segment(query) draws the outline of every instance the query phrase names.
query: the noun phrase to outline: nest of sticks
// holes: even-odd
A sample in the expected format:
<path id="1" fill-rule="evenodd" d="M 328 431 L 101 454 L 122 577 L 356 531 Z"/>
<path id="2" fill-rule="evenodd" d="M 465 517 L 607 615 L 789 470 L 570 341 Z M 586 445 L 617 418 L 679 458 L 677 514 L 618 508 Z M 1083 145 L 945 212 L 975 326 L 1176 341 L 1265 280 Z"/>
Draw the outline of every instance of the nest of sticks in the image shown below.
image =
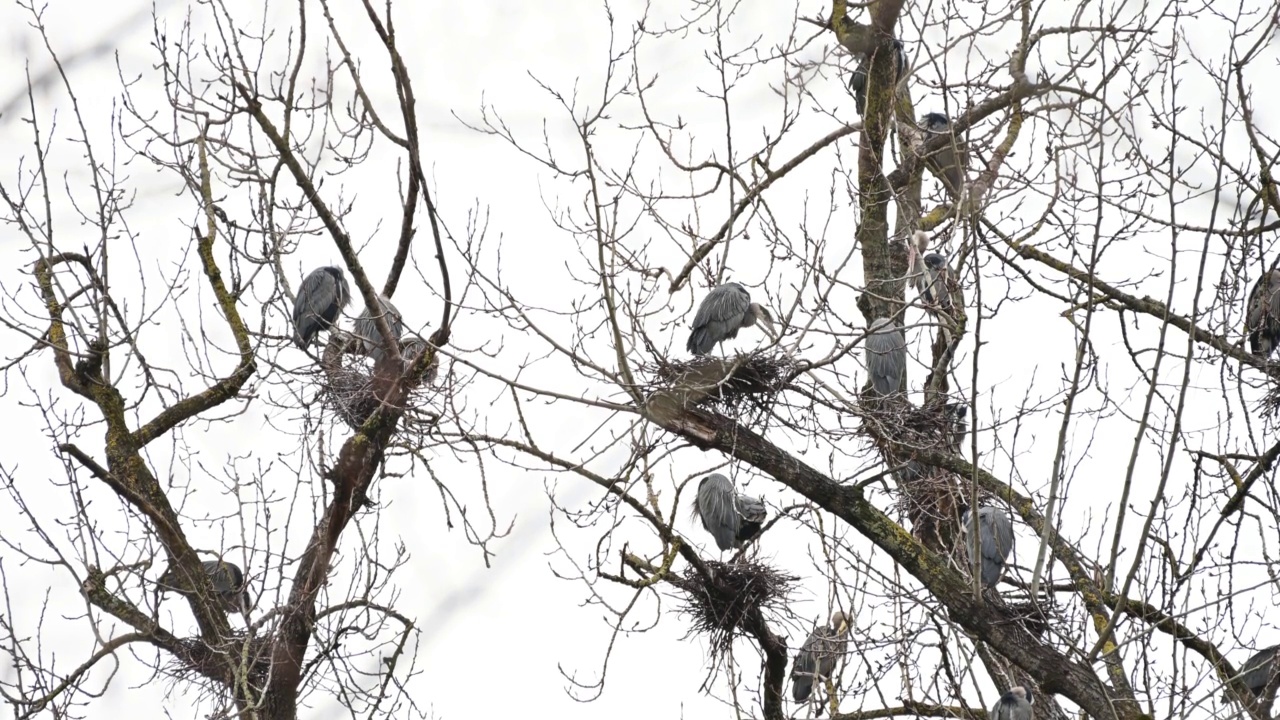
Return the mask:
<path id="1" fill-rule="evenodd" d="M 707 635 L 713 660 L 729 651 L 735 638 L 745 632 L 745 628 L 757 614 L 763 611 L 781 612 L 798 578 L 783 574 L 771 567 L 757 561 L 743 558 L 734 563 L 706 562 L 707 574 L 703 575 L 691 566 L 685 573 L 681 585 L 685 591 L 685 599 L 681 609 L 692 617 L 692 631 Z"/>
<path id="2" fill-rule="evenodd" d="M 251 637 L 242 631 L 226 637 L 215 647 L 199 638 L 188 638 L 181 641 L 185 651 L 174 658 L 166 669 L 169 675 L 179 680 L 208 684 L 225 673 L 228 667 L 238 666 L 243 662 L 247 664 L 247 677 L 250 683 L 257 687 L 262 687 L 268 679 L 271 662 L 271 643 L 269 637 Z M 219 687 L 213 691 L 214 696 L 222 696 L 226 688 Z"/>
<path id="3" fill-rule="evenodd" d="M 324 372 L 323 395 L 325 402 L 341 420 L 354 430 L 360 428 L 380 406 L 393 381 L 410 368 L 428 345 L 416 338 L 408 338 L 402 344 L 403 367 L 390 357 L 376 362 L 359 352 L 355 343 L 346 338 L 334 338 L 323 354 L 321 365 Z M 436 379 L 439 367 L 439 355 L 432 360 L 419 386 L 408 397 L 413 401 L 423 387 L 432 385 Z"/>
<path id="4" fill-rule="evenodd" d="M 766 408 L 777 394 L 784 390 L 792 377 L 797 366 L 796 360 L 782 352 L 756 352 L 725 358 L 705 356 L 679 361 L 661 361 L 642 369 L 650 379 L 648 394 L 671 391 L 687 394 L 689 405 L 724 412 L 733 412 L 746 406 L 750 408 Z"/>

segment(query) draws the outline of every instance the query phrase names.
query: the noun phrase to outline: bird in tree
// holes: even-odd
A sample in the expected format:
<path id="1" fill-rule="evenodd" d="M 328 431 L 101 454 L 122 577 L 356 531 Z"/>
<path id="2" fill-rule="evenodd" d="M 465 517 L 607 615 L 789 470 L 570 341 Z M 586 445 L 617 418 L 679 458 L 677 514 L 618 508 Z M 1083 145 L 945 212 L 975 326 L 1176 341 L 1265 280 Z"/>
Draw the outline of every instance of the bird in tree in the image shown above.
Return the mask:
<path id="1" fill-rule="evenodd" d="M 847 616 L 841 610 L 832 614 L 829 625 L 817 627 L 807 637 L 795 659 L 791 675 L 794 702 L 803 703 L 810 699 L 814 685 L 829 679 L 834 671 L 838 660 L 845 652 L 846 640 L 850 627 Z"/>
<path id="2" fill-rule="evenodd" d="M 767 308 L 760 304 L 751 302 L 749 293 L 743 286 L 735 282 L 729 282 L 716 287 L 704 298 L 694 318 L 691 334 L 686 345 L 687 350 L 694 355 L 708 355 L 718 343 L 735 338 L 741 328 L 755 326 L 759 321 L 772 338 L 774 328 L 772 316 Z"/>
<path id="3" fill-rule="evenodd" d="M 991 715 L 992 720 L 1031 720 L 1034 697 L 1031 690 L 1023 686 L 1014 686 L 1000 698 L 992 710 Z"/>
<path id="4" fill-rule="evenodd" d="M 899 326 L 887 318 L 877 318 L 870 324 L 870 332 L 864 342 L 870 389 L 879 396 L 888 396 L 899 392 L 906 365 L 906 345 L 904 336 Z"/>
<path id="5" fill-rule="evenodd" d="M 202 561 L 202 570 L 208 577 L 220 604 L 226 611 L 247 613 L 252 601 L 247 591 L 244 573 L 238 565 L 222 560 Z M 185 595 L 194 594 L 194 583 L 188 581 L 177 567 L 170 565 L 157 581 L 160 591 L 170 591 Z"/>
<path id="6" fill-rule="evenodd" d="M 1261 358 L 1268 358 L 1274 351 L 1280 341 L 1280 269 L 1271 269 L 1256 282 L 1249 296 L 1246 315 L 1246 330 L 1252 354 Z"/>
<path id="7" fill-rule="evenodd" d="M 943 184 L 949 195 L 954 199 L 959 198 L 965 184 L 968 159 L 968 147 L 966 143 L 954 137 L 950 119 L 943 113 L 928 113 L 921 118 L 926 132 L 926 142 L 934 135 L 946 135 L 950 140 L 940 148 L 924 157 L 925 165 Z"/>
<path id="8" fill-rule="evenodd" d="M 384 355 L 382 336 L 378 330 L 375 313 L 367 306 L 354 322 L 354 333 L 359 340 L 361 352 L 372 358 L 376 362 L 380 361 Z M 398 346 L 400 340 L 404 332 L 404 326 L 401 314 L 385 295 L 379 295 L 380 312 L 385 318 L 390 330 L 394 336 L 390 341 Z"/>
<path id="9" fill-rule="evenodd" d="M 954 315 L 957 308 L 964 308 L 964 297 L 954 270 L 944 255 L 928 251 L 930 240 L 925 232 L 917 230 L 913 236 L 914 242 L 908 244 L 908 282 L 919 294 L 927 309 L 934 311 L 941 311 L 949 315 Z"/>
<path id="10" fill-rule="evenodd" d="M 295 298 L 293 313 L 295 333 L 295 342 L 300 349 L 306 350 L 320 331 L 331 329 L 350 299 L 349 286 L 342 270 L 332 265 L 315 269 L 304 278 Z"/>
<path id="11" fill-rule="evenodd" d="M 985 506 L 978 509 L 976 516 L 980 561 L 980 575 L 981 583 L 984 588 L 995 588 L 1005 569 L 1007 560 L 1013 549 L 1014 543 L 1014 534 L 1011 520 L 1008 514 L 1000 508 Z M 975 518 L 968 507 L 963 507 L 961 515 L 961 539 L 966 559 L 971 549 L 970 530 Z M 973 562 L 969 561 L 965 567 L 971 567 Z"/>
<path id="12" fill-rule="evenodd" d="M 705 477 L 700 481 L 693 509 L 694 516 L 700 519 L 705 530 L 712 535 L 721 551 L 740 548 L 759 534 L 767 517 L 767 509 L 762 499 L 739 494 L 730 480 L 722 474 L 714 473 Z"/>
<path id="13" fill-rule="evenodd" d="M 860 117 L 865 111 L 869 73 L 871 57 L 864 55 L 850 78 L 849 86 L 854 95 L 856 111 Z M 896 97 L 897 87 L 906 76 L 908 71 L 908 62 L 903 44 L 898 39 L 892 38 L 890 47 L 894 55 L 894 73 L 893 77 L 895 98 Z"/>
<path id="14" fill-rule="evenodd" d="M 1268 684 L 1275 683 L 1280 684 L 1277 678 L 1280 674 L 1280 645 L 1264 648 L 1252 656 L 1240 670 L 1240 680 L 1255 697 L 1262 699 L 1267 695 Z M 1229 693 L 1224 692 L 1222 698 L 1223 703 L 1231 701 Z"/>

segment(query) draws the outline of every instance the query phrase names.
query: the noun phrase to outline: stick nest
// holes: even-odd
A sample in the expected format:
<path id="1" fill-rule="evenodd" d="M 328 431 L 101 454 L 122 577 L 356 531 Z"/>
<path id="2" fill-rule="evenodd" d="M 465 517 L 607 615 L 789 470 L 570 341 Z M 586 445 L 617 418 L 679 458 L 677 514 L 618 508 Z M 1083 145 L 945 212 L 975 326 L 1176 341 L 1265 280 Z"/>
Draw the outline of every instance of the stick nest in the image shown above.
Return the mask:
<path id="1" fill-rule="evenodd" d="M 736 636 L 743 634 L 752 617 L 764 610 L 777 612 L 782 610 L 798 578 L 783 574 L 771 567 L 756 561 L 743 558 L 734 563 L 706 562 L 708 573 L 704 576 L 691 566 L 684 574 L 682 585 L 685 591 L 685 599 L 681 609 L 692 617 L 692 630 L 707 635 L 713 659 L 729 651 Z"/>
<path id="2" fill-rule="evenodd" d="M 271 648 L 270 637 L 249 637 L 245 632 L 237 632 L 223 639 L 219 645 L 213 646 L 199 638 L 188 638 L 181 641 L 187 652 L 174 658 L 166 669 L 171 676 L 178 680 L 195 682 L 199 685 L 207 685 L 215 698 L 225 695 L 225 687 L 211 679 L 222 676 L 228 666 L 238 666 L 244 663 L 247 667 L 247 678 L 254 687 L 263 687 L 268 679 L 271 662 Z"/>
<path id="3" fill-rule="evenodd" d="M 784 390 L 797 367 L 797 361 L 783 352 L 757 352 L 728 358 L 706 356 L 680 361 L 661 361 L 642 369 L 650 379 L 647 393 L 673 391 L 692 392 L 690 404 L 718 411 L 734 411 L 743 407 L 766 408 L 777 394 Z"/>
<path id="4" fill-rule="evenodd" d="M 381 377 L 382 373 L 397 373 L 406 371 L 426 348 L 426 344 L 416 338 L 402 344 L 403 369 L 388 357 L 378 364 L 361 354 L 351 351 L 351 343 L 327 348 L 321 364 L 324 371 L 323 394 L 325 402 L 343 422 L 353 429 L 359 429 L 381 405 L 380 397 L 390 385 L 390 377 Z M 410 401 L 420 401 L 423 388 L 432 385 L 436 379 L 439 367 L 438 354 L 427 369 L 422 382 L 409 396 Z"/>

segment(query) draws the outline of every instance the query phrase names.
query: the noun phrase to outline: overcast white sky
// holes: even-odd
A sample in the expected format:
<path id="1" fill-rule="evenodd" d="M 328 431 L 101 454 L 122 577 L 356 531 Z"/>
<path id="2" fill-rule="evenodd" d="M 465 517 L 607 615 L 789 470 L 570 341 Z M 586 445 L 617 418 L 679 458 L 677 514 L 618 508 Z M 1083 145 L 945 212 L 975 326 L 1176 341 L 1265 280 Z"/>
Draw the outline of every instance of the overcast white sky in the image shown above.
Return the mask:
<path id="1" fill-rule="evenodd" d="M 555 578 L 590 557 L 600 531 L 555 524 L 570 557 L 555 555 L 546 488 L 568 507 L 583 508 L 602 494 L 586 481 L 489 462 L 485 468 L 499 527 L 514 521 L 510 536 L 494 543 L 491 569 L 459 530 L 447 531 L 438 491 L 423 477 L 384 479 L 378 541 L 385 552 L 403 542 L 410 560 L 397 576 L 398 606 L 423 628 L 412 695 L 438 718 L 494 717 L 512 712 L 552 712 L 562 718 L 726 717 L 723 680 L 712 698 L 698 691 L 706 672 L 706 649 L 667 602 L 655 630 L 622 636 L 614 645 L 604 692 L 591 704 L 572 700 L 562 672 L 594 680 L 611 639 L 607 623 L 582 584 Z M 576 0 L 554 3 L 403 3 L 395 10 L 401 47 L 414 78 L 436 202 L 456 232 L 476 204 L 489 213 L 489 228 L 513 292 L 546 308 L 565 308 L 583 289 L 557 280 L 578 258 L 574 240 L 553 225 L 547 207 L 574 206 L 582 196 L 501 141 L 466 129 L 455 116 L 476 122 L 482 101 L 493 105 L 521 139 L 536 144 L 544 131 L 570 165 L 579 163 L 571 122 L 530 76 L 594 106 L 604 81 L 608 19 L 597 1 Z M 1019 404 L 1041 405 L 985 464 L 999 476 L 1013 475 L 1017 489 L 1045 501 L 1060 416 L 1056 409 L 1074 351 L 1074 335 L 1053 301 L 1005 303 L 986 330 L 981 373 L 973 373 L 971 350 L 959 360 L 963 387 L 976 388 L 979 426 L 1009 417 Z M 1108 404 L 1096 392 L 1082 401 L 1104 417 L 1085 422 L 1068 448 L 1069 497 L 1062 522 L 1090 550 L 1109 547 L 1110 519 L 1144 397 L 1112 316 L 1103 316 L 1094 349 L 1106 358 L 1100 380 L 1116 393 Z M 109 148 L 113 107 L 124 78 L 140 77 L 134 97 L 161 109 L 147 4 L 61 0 L 48 7 L 44 18 L 54 49 L 64 58 L 107 42 L 123 71 L 105 54 L 67 67 L 91 135 Z M 659 77 L 652 112 L 695 128 L 690 158 L 723 157 L 723 109 L 697 90 L 714 79 L 703 59 L 707 38 L 680 35 L 649 42 L 638 51 L 642 72 Z M 47 355 L 9 378 L 3 403 L 15 440 L 0 460 L 49 518 L 67 514 L 67 491 L 40 487 L 64 476 L 41 420 L 25 405 L 32 391 L 64 396 Z M 195 428 L 185 435 L 198 471 L 157 449 L 157 472 L 184 486 L 211 482 L 232 456 L 272 463 L 298 443 L 277 429 L 298 427 L 291 408 L 259 406 L 229 424 Z M 129 220 L 147 273 L 167 277 L 179 263 L 193 271 L 184 225 L 192 219 L 189 199 L 175 197 L 174 178 L 140 163 L 120 166 L 137 195 Z M 856 135 L 831 148 L 773 189 L 771 210 L 793 231 L 804 221 L 829 238 L 850 237 L 855 217 L 844 196 L 827 197 L 835 169 L 856 167 Z M 398 219 L 392 165 L 373 163 L 325 187 L 333 199 L 342 187 L 357 203 L 348 225 L 357 241 L 371 241 L 361 260 L 377 286 L 389 268 Z M 827 589 L 808 556 L 819 546 L 798 525 L 783 523 L 761 552 L 804 578 L 794 610 L 805 621 L 784 628 L 794 649 L 828 608 Z M 1240 401 L 1222 397 L 1229 377 L 1218 362 L 1194 365 L 1191 384 L 1196 411 L 1183 420 L 1194 447 L 1250 447 L 1240 428 L 1223 429 Z M 781 119 L 783 66 L 745 80 L 733 101 L 734 139 L 750 147 Z M 96 713 L 139 712 L 160 703 L 176 717 L 190 717 L 191 700 L 150 679 L 137 661 L 126 661 Z M 1180 239 L 1138 227 L 1130 243 L 1103 263 L 1113 279 L 1145 276 L 1173 252 L 1198 253 L 1204 236 Z M 843 76 L 813 79 L 825 108 L 805 108 L 790 138 L 774 155 L 774 165 L 839 126 L 824 110 L 854 119 Z M 234 546 L 242 531 L 228 498 L 192 489 L 179 492 L 201 549 Z M 8 183 L 31 143 L 19 70 L 0 79 L 0 172 Z M 763 51 L 785 41 L 794 21 L 792 4 L 755 2 L 738 10 L 729 37 L 738 47 Z M 431 329 L 439 313 L 434 262 L 424 245 L 394 298 L 411 326 Z M 50 64 L 25 10 L 11 3 L 0 6 L 5 66 L 41 76 Z M 84 184 L 65 93 L 48 85 L 35 98 L 46 123 L 58 112 L 54 140 L 67 184 Z M 164 337 L 176 313 L 211 312 L 208 292 L 191 292 L 147 329 L 155 363 L 180 368 L 184 349 Z M 705 289 L 697 275 L 693 293 L 682 291 L 646 327 L 680 356 L 686 331 L 681 318 Z M 552 408 L 539 411 L 548 446 L 567 449 L 584 438 L 594 414 Z M 28 588 L 53 587 L 53 608 L 71 616 L 80 608 L 69 578 L 5 561 L 5 571 Z M 771 288 L 774 307 L 786 307 L 797 291 L 770 271 L 768 251 L 758 249 L 735 262 L 736 277 Z M 393 98 L 384 63 L 352 7 L 343 7 L 377 100 Z M 441 457 L 436 470 L 485 526 L 473 466 Z M 632 117 L 613 117 L 595 142 L 605 162 L 622 163 L 637 141 L 621 127 L 640 120 L 632 103 Z M 1175 275 L 1177 298 L 1190 302 L 1198 257 L 1192 254 L 1176 272 L 1149 276 L 1136 294 L 1164 298 Z M 24 237 L 0 227 L 1 277 L 7 289 L 26 282 L 15 267 L 32 259 Z M 455 345 L 475 357 L 502 327 L 466 313 L 455 330 Z M 328 239 L 319 237 L 285 264 L 294 287 L 307 268 L 339 261 Z M 1280 638 L 1275 628 L 1245 616 L 1208 632 L 1216 642 L 1244 632 L 1249 646 Z M 51 647 L 85 653 L 79 622 L 45 621 Z M 734 477 L 776 508 L 797 499 L 768 478 L 741 472 Z M 526 338 L 510 337 L 488 367 L 508 371 L 540 347 Z M 720 461 L 692 453 L 661 472 L 667 487 Z M 305 497 L 299 516 L 277 521 L 296 555 L 311 517 Z M 28 591 L 12 598 L 15 622 L 34 621 L 46 596 Z M 276 403 L 315 392 L 301 376 L 263 391 Z M 691 220 L 708 235 L 724 218 L 725 201 L 705 203 Z M 1188 43 L 1219 61 L 1225 49 L 1199 20 Z M 843 478 L 875 467 L 832 467 L 822 447 L 802 447 L 808 461 Z M 282 32 L 295 20 L 296 6 L 280 2 L 266 10 L 266 24 Z M 678 187 L 687 180 L 656 162 L 640 164 L 644 178 Z M 613 8 L 622 38 L 628 37 L 641 3 L 623 2 Z M 937 8 L 913 9 L 902 35 L 917 54 L 921 20 Z M 478 383 L 466 400 L 473 410 L 499 401 L 496 387 Z M 59 220 L 67 248 L 78 231 L 95 238 L 62 204 Z M 250 557 L 256 592 L 275 592 L 280 581 Z M 545 382 L 575 382 L 563 367 L 533 365 L 529 374 Z M 891 573 L 865 539 L 850 536 L 851 553 Z M 755 687 L 756 654 L 744 644 L 738 655 L 746 686 Z M 892 636 L 891 617 L 861 618 L 866 636 Z M 1195 105 L 1206 85 L 1190 71 L 1179 104 Z M 183 3 L 161 0 L 158 10 L 176 34 Z M 997 36 L 982 39 L 973 52 L 996 58 L 1008 51 Z M 684 262 L 675 247 L 657 247 L 653 261 L 674 269 Z M 1145 512 L 1155 486 L 1141 480 L 1130 503 Z M 258 3 L 230 2 L 231 12 L 259 24 Z M 288 347 L 273 359 L 287 368 L 303 368 L 304 355 Z M 1149 346 L 1159 327 L 1148 319 L 1129 331 Z M 176 627 L 192 621 L 180 601 L 164 604 Z M 268 495 L 299 492 L 286 468 Z M 282 305 L 265 311 L 271 329 L 287 333 Z M 1153 448 L 1137 462 L 1153 476 L 1164 456 Z M 1248 597 L 1258 607 L 1276 605 L 1273 591 L 1265 586 Z M 1026 141 L 1015 164 L 1042 154 L 1042 140 Z M 1167 382 L 1180 382 L 1184 367 L 1172 359 L 1160 371 Z M 316 717 L 340 716 L 323 698 L 311 698 Z M 1276 98 L 1261 94 L 1258 113 L 1277 117 Z M 988 707 L 994 699 L 987 686 L 964 699 Z M 101 442 L 96 428 L 75 441 L 96 452 Z M 834 41 L 829 36 L 804 51 L 815 61 Z M 1032 543 L 1023 541 L 1017 560 L 1025 568 L 1033 563 Z M 681 527 L 699 542 L 708 542 L 681 510 Z M 1141 128 L 1148 110 L 1135 102 L 1128 121 Z M 603 473 L 622 459 L 616 451 L 593 463 Z M 845 710 L 875 707 L 880 699 L 847 700 Z M 111 494 L 90 484 L 87 494 L 112 507 Z M 4 330 L 6 347 L 25 348 L 30 342 Z M 137 521 L 94 529 L 113 537 Z M 759 338 L 745 332 L 732 348 L 750 348 Z M 916 99 L 918 109 L 937 107 L 937 94 Z M 881 686 L 892 699 L 898 679 L 891 673 Z M 952 52 L 947 67 L 961 73 L 965 60 Z M 1027 286 L 987 290 L 1025 297 Z M 336 586 L 344 588 L 351 568 L 340 565 Z M 195 36 L 212 31 L 197 11 Z M 815 17 L 826 3 L 812 2 L 800 11 Z M 1046 7 L 1038 22 L 1051 27 L 1054 8 Z M 317 53 L 303 74 L 322 71 Z M 1060 72 L 1048 58 L 1036 58 L 1049 73 Z M 1144 54 L 1133 65 L 1149 69 L 1154 60 Z M 242 519 L 249 528 L 262 519 L 251 511 Z M 496 432 L 510 417 L 488 417 Z M 853 292 L 840 299 L 853 315 Z M 1188 156 L 1191 172 L 1210 176 Z M 1221 259 L 1205 275 L 1218 277 Z M 665 21 L 656 10 L 649 27 Z"/>

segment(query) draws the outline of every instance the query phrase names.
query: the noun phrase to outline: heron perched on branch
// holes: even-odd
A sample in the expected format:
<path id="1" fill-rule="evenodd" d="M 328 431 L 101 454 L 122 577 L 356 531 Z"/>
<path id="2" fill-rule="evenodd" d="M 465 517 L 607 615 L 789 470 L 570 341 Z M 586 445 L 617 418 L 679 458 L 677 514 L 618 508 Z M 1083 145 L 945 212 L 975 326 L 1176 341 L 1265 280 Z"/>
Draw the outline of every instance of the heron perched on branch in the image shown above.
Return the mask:
<path id="1" fill-rule="evenodd" d="M 334 266 L 316 268 L 303 279 L 295 298 L 293 316 L 295 332 L 295 342 L 300 349 L 306 350 L 319 332 L 333 327 L 350 298 L 350 289 L 342 269 Z"/>
<path id="2" fill-rule="evenodd" d="M 887 396 L 899 392 L 906 365 L 906 345 L 904 336 L 899 326 L 887 318 L 876 318 L 870 325 L 870 332 L 865 340 L 866 362 L 871 389 L 878 395 Z"/>
<path id="3" fill-rule="evenodd" d="M 964 441 L 968 431 L 968 422 L 967 418 L 969 409 L 968 404 L 961 402 L 953 402 L 943 405 L 943 413 L 947 423 L 944 435 L 948 449 L 955 453 L 961 453 Z"/>
<path id="4" fill-rule="evenodd" d="M 1000 698 L 992 709 L 990 717 L 994 720 L 1031 720 L 1034 697 L 1031 689 L 1023 686 L 1014 686 Z"/>
<path id="5" fill-rule="evenodd" d="M 221 560 L 202 561 L 202 569 L 209 578 L 219 602 L 226 611 L 247 613 L 251 600 L 246 588 L 245 576 L 241 568 L 233 563 Z M 194 585 L 185 579 L 177 567 L 169 566 L 157 581 L 160 590 L 176 592 L 185 595 L 194 593 Z"/>
<path id="6" fill-rule="evenodd" d="M 854 93 L 856 110 L 860 117 L 865 113 L 868 80 L 871 57 L 864 55 L 850 78 L 849 84 L 850 90 Z M 903 43 L 894 37 L 891 41 L 891 50 L 894 54 L 895 61 L 893 78 L 895 98 L 898 85 L 906 76 L 908 71 L 908 62 Z"/>
<path id="7" fill-rule="evenodd" d="M 1249 296 L 1246 314 L 1246 330 L 1252 354 L 1262 358 L 1269 357 L 1280 342 L 1280 269 L 1272 269 L 1262 276 L 1254 286 Z"/>
<path id="8" fill-rule="evenodd" d="M 925 232 L 917 230 L 913 236 L 913 242 L 907 244 L 908 254 L 908 281 L 918 292 L 928 309 L 941 311 L 950 315 L 964 307 L 964 296 L 955 273 L 944 255 L 936 252 L 927 252 L 930 241 L 929 237 Z"/>
<path id="9" fill-rule="evenodd" d="M 984 588 L 993 588 L 998 584 L 1014 545 L 1014 534 L 1011 519 L 1003 509 L 987 506 L 978 509 L 976 516 L 980 561 L 980 573 L 981 583 Z M 961 514 L 961 537 L 966 558 L 970 558 L 971 542 L 969 533 L 974 520 L 970 508 L 964 507 Z M 971 559 L 966 566 L 972 567 Z"/>
<path id="10" fill-rule="evenodd" d="M 1264 648 L 1252 656 L 1241 668 L 1239 678 L 1255 697 L 1263 698 L 1268 686 L 1280 673 L 1280 645 Z M 1223 703 L 1230 702 L 1229 693 L 1224 692 L 1222 698 Z"/>
<path id="11" fill-rule="evenodd" d="M 829 679 L 834 671 L 837 661 L 844 652 L 846 643 L 845 639 L 850 629 L 847 616 L 842 611 L 836 611 L 831 617 L 829 625 L 815 628 L 806 639 L 797 655 L 792 668 L 793 699 L 798 703 L 807 701 L 811 695 L 814 684 Z"/>
<path id="12" fill-rule="evenodd" d="M 716 473 L 705 477 L 700 481 L 692 513 L 700 519 L 705 530 L 712 535 L 721 551 L 740 548 L 760 532 L 767 516 L 766 506 L 761 498 L 750 497 L 737 493 L 731 481 L 723 475 Z"/>
<path id="13" fill-rule="evenodd" d="M 359 339 L 361 351 L 371 358 L 376 362 L 380 361 L 384 355 L 382 337 L 378 329 L 375 315 L 367 306 L 354 322 L 354 333 Z M 388 298 L 384 295 L 379 295 L 380 312 L 385 318 L 390 330 L 394 336 L 390 339 L 392 343 L 398 345 L 404 331 L 404 327 L 401 315 Z"/>
<path id="14" fill-rule="evenodd" d="M 959 198 L 965 184 L 968 159 L 968 144 L 952 136 L 951 120 L 943 113 L 928 113 L 921 118 L 924 128 L 927 132 L 926 140 L 930 139 L 928 135 L 947 135 L 950 141 L 924 158 L 925 165 L 943 184 L 950 196 L 954 199 Z"/>
<path id="15" fill-rule="evenodd" d="M 691 335 L 686 345 L 687 350 L 694 355 L 708 355 L 718 343 L 735 338 L 740 328 L 754 326 L 759 320 L 772 338 L 774 329 L 773 319 L 768 309 L 759 303 L 752 303 L 748 291 L 741 285 L 735 282 L 729 282 L 716 287 L 704 298 L 694 318 Z"/>

